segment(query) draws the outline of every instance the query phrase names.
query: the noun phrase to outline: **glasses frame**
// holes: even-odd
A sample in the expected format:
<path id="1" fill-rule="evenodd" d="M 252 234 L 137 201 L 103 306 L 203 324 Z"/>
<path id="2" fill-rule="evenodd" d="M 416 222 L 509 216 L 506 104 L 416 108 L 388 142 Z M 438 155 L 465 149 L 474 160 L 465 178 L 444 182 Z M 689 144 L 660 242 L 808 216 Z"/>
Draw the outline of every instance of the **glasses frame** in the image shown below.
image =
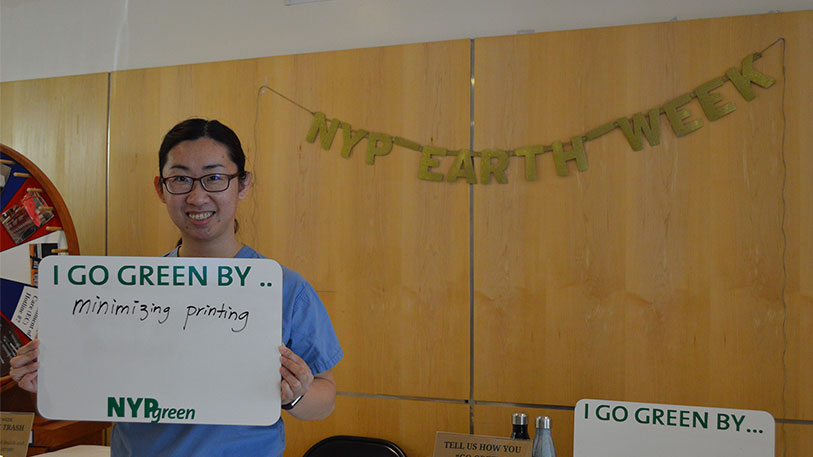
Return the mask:
<path id="1" fill-rule="evenodd" d="M 179 175 L 167 177 L 161 176 L 161 182 L 167 192 L 173 195 L 184 195 L 189 193 L 193 190 L 196 181 L 200 182 L 202 189 L 210 193 L 214 193 L 223 192 L 229 189 L 232 178 L 233 179 L 241 176 L 241 173 L 230 174 L 226 173 L 210 173 L 196 178 L 184 175 Z M 173 178 L 182 178 L 180 177 L 191 179 L 192 181 L 189 190 L 185 192 L 174 192 L 170 190 L 167 184 L 167 180 Z M 211 190 L 206 187 L 203 180 L 213 175 L 219 175 L 229 177 L 226 187 L 220 190 Z"/>

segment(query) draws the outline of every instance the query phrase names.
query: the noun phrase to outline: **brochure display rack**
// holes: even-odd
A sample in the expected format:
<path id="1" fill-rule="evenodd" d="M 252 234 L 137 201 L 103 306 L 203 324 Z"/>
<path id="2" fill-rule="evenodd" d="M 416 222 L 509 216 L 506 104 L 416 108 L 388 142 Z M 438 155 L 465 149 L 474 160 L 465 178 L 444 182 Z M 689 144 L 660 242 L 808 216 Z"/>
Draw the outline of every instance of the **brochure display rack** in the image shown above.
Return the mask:
<path id="1" fill-rule="evenodd" d="M 38 267 L 42 258 L 51 255 L 79 254 L 79 246 L 74 226 L 66 205 L 50 179 L 33 163 L 17 151 L 0 144 L 1 159 L 0 198 L 3 207 L 0 216 L 0 242 L 2 249 L 0 256 L 0 293 L 2 317 L 2 366 L 0 370 L 3 391 L 9 389 L 13 383 L 9 376 L 9 359 L 15 355 L 17 348 L 27 343 L 36 336 Z"/>
<path id="2" fill-rule="evenodd" d="M 38 277 L 39 261 L 50 255 L 79 255 L 79 247 L 76 231 L 67 207 L 53 183 L 34 163 L 10 147 L 0 144 L 0 200 L 2 208 L 0 215 L 0 310 L 2 314 L 2 338 L 0 375 L 3 411 L 33 412 L 35 403 L 32 395 L 16 387 L 16 383 L 10 377 L 10 359 L 15 355 L 18 348 L 36 337 L 37 325 Z M 28 456 L 76 444 L 102 444 L 105 440 L 105 430 L 110 424 L 72 421 L 52 421 L 35 416 L 31 443 L 28 449 Z"/>

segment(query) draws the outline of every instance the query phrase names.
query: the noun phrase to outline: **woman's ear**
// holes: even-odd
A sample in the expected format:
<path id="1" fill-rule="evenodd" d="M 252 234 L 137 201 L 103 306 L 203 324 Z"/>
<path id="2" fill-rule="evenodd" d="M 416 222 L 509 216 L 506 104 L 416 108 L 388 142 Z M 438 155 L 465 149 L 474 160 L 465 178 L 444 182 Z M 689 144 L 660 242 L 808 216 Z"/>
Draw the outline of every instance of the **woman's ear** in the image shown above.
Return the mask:
<path id="1" fill-rule="evenodd" d="M 164 189 L 162 184 L 161 179 L 159 176 L 155 176 L 154 181 L 154 186 L 156 191 L 159 198 L 160 199 L 165 203 L 164 194 Z"/>
<path id="2" fill-rule="evenodd" d="M 243 179 L 238 178 L 239 188 L 238 198 L 241 200 L 246 197 L 251 187 L 252 181 L 252 175 L 250 172 L 246 172 Z"/>

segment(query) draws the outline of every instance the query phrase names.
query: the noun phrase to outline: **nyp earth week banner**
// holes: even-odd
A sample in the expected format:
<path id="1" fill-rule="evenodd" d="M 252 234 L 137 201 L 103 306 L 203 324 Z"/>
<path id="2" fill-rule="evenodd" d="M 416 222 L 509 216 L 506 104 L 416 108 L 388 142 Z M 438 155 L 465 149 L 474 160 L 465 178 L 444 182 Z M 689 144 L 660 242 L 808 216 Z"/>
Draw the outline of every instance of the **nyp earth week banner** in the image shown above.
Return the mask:
<path id="1" fill-rule="evenodd" d="M 717 90 L 730 81 L 745 102 L 750 102 L 757 96 L 754 87 L 769 88 L 776 82 L 774 78 L 756 69 L 753 63 L 763 55 L 758 52 L 743 57 L 739 68 L 729 67 L 723 75 L 714 77 L 695 88 L 670 99 L 661 105 L 629 116 L 622 116 L 566 140 L 558 140 L 546 145 L 541 144 L 524 146 L 513 149 L 493 148 L 477 151 L 424 144 L 399 136 L 354 127 L 349 123 L 336 118 L 328 119 L 324 113 L 311 111 L 294 102 L 311 113 L 313 118 L 305 141 L 319 143 L 323 150 L 331 150 L 337 135 L 341 143 L 340 156 L 350 158 L 354 149 L 366 139 L 363 155 L 366 165 L 374 166 L 376 160 L 389 155 L 395 146 L 421 153 L 416 176 L 422 180 L 453 183 L 463 180 L 469 184 L 489 184 L 493 179 L 500 184 L 508 183 L 507 170 L 511 157 L 522 161 L 525 181 L 537 181 L 538 167 L 537 156 L 550 152 L 558 176 L 568 176 L 568 162 L 574 162 L 579 172 L 588 170 L 588 159 L 584 143 L 595 140 L 617 129 L 621 130 L 631 149 L 637 151 L 643 149 L 645 140 L 652 147 L 661 143 L 661 115 L 664 115 L 675 136 L 683 137 L 704 127 L 704 120 L 689 109 L 689 103 L 696 99 L 706 120 L 714 122 L 734 112 L 738 105 L 732 100 L 725 100 Z M 440 157 L 454 156 L 454 161 L 446 168 L 441 167 Z M 266 88 L 280 95 L 276 90 L 263 86 L 261 91 Z"/>

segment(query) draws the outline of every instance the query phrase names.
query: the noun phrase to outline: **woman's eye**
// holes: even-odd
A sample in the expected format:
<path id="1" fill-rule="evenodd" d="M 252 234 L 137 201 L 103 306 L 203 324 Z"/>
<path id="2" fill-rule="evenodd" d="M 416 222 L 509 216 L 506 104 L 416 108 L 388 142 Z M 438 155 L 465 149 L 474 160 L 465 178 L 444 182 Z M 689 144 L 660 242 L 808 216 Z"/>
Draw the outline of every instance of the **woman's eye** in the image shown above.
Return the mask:
<path id="1" fill-rule="evenodd" d="M 203 179 L 207 182 L 212 183 L 224 181 L 226 179 L 225 175 L 217 174 L 213 174 L 211 175 L 205 176 Z"/>
<path id="2" fill-rule="evenodd" d="M 179 184 L 183 184 L 191 182 L 192 178 L 185 176 L 177 176 L 168 178 L 167 179 L 171 182 Z"/>

